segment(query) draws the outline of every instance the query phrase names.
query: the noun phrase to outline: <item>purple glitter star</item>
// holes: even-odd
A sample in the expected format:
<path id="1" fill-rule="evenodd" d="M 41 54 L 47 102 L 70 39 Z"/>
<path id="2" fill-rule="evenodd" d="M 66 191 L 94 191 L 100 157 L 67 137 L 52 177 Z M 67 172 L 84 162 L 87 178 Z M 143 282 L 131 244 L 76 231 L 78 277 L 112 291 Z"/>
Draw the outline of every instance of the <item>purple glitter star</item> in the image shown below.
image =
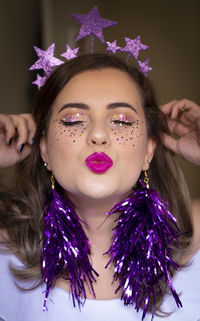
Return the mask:
<path id="1" fill-rule="evenodd" d="M 137 59 L 139 54 L 140 50 L 145 50 L 149 48 L 148 46 L 142 44 L 140 40 L 140 36 L 139 36 L 135 39 L 134 40 L 126 37 L 124 38 L 126 42 L 126 46 L 120 50 L 123 52 L 128 52 L 136 59 Z"/>
<path id="2" fill-rule="evenodd" d="M 97 6 L 94 6 L 91 11 L 87 14 L 70 14 L 72 18 L 73 18 L 77 21 L 82 24 L 80 31 L 76 39 L 76 41 L 77 41 L 91 34 L 93 34 L 97 37 L 104 43 L 105 43 L 104 37 L 102 31 L 103 28 L 106 28 L 117 24 L 117 22 L 101 18 L 99 14 L 99 12 Z"/>
<path id="3" fill-rule="evenodd" d="M 150 72 L 152 70 L 152 68 L 148 66 L 149 60 L 149 58 L 147 58 L 145 62 L 138 61 L 139 67 L 140 67 L 140 71 L 146 76 L 149 70 Z"/>
<path id="4" fill-rule="evenodd" d="M 34 47 L 39 59 L 29 68 L 30 70 L 39 69 L 44 69 L 45 72 L 48 77 L 53 67 L 65 63 L 62 61 L 54 57 L 55 43 L 54 43 L 45 51 L 35 46 Z"/>
<path id="5" fill-rule="evenodd" d="M 72 49 L 71 48 L 69 45 L 66 45 L 66 52 L 60 55 L 63 57 L 67 59 L 68 60 L 70 60 L 77 57 L 77 54 L 79 50 L 79 47 L 75 48 L 74 50 Z"/>
<path id="6" fill-rule="evenodd" d="M 46 76 L 42 77 L 38 74 L 37 75 L 37 79 L 31 83 L 37 85 L 39 90 L 40 90 L 40 89 L 44 84 L 47 78 Z"/>
<path id="7" fill-rule="evenodd" d="M 121 47 L 117 46 L 117 40 L 112 41 L 114 42 L 110 42 L 108 41 L 106 42 L 107 44 L 108 45 L 106 50 L 109 52 L 113 52 L 111 53 L 115 54 L 117 50 L 121 49 Z"/>

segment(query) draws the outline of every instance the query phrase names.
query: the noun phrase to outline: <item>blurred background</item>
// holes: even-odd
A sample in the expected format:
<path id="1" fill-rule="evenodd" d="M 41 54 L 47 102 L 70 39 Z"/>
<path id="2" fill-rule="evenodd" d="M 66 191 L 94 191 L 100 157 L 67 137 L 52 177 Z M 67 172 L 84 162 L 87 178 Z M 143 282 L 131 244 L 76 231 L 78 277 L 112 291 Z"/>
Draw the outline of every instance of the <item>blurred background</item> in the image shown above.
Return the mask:
<path id="1" fill-rule="evenodd" d="M 95 0 L 75 0 L 71 1 L 63 0 L 14 0 L 1 1 L 0 20 L 1 54 L 0 65 L 1 75 L 0 80 L 1 96 L 0 113 L 13 113 L 30 112 L 33 98 L 38 88 L 30 83 L 36 79 L 36 71 L 28 71 L 29 67 L 37 60 L 37 56 L 33 48 L 33 44 L 45 50 L 54 42 L 56 42 L 56 49 L 55 54 L 58 58 L 61 53 L 65 52 L 66 42 L 73 48 L 78 45 L 81 52 L 89 52 L 90 39 L 85 39 L 75 44 L 75 39 L 80 29 L 80 24 L 70 17 L 68 13 L 77 13 L 84 14 L 88 13 L 94 5 L 98 6 L 101 17 L 112 20 L 117 21 L 117 25 L 103 30 L 105 41 L 112 41 L 116 39 L 119 46 L 125 46 L 124 36 L 134 39 L 140 34 L 142 43 L 151 47 L 146 51 L 141 52 L 139 59 L 144 60 L 150 56 L 150 65 L 154 69 L 148 74 L 156 89 L 160 105 L 174 99 L 188 98 L 200 104 L 199 76 L 200 72 L 200 43 L 199 39 L 200 27 L 199 13 L 200 9 L 200 0 L 170 0 L 166 1 L 158 0 Z M 200 179 L 200 168 L 179 159 L 180 164 L 184 172 L 192 197 L 200 197 L 199 183 Z M 12 181 L 15 169 L 0 171 L 1 181 L 5 181 L 9 184 Z M 103 52 L 106 46 L 95 38 L 94 49 Z M 121 53 L 122 57 L 126 58 L 127 53 Z M 130 57 L 130 62 L 135 61 Z"/>

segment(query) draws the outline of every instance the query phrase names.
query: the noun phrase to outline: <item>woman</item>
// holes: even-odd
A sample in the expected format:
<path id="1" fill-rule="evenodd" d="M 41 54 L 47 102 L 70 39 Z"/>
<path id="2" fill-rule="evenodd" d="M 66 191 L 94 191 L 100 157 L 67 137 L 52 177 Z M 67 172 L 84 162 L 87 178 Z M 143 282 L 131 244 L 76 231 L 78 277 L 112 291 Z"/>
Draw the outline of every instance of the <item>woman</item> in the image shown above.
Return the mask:
<path id="1" fill-rule="evenodd" d="M 163 114 L 158 109 L 153 90 L 148 80 L 134 68 L 127 65 L 115 57 L 98 54 L 94 54 L 76 58 L 58 67 L 52 74 L 38 95 L 33 114 L 36 125 L 33 147 L 30 147 L 34 130 L 34 123 L 28 115 L 7 117 L 3 115 L 3 126 L 7 130 L 2 139 L 3 149 L 11 151 L 13 158 L 8 160 L 8 154 L 1 158 L 1 166 L 5 167 L 23 159 L 29 154 L 20 167 L 20 174 L 17 181 L 18 193 L 1 194 L 1 218 L 2 240 L 15 256 L 3 253 L 1 257 L 3 278 L 0 285 L 4 294 L 0 304 L 0 316 L 7 321 L 12 320 L 68 320 L 100 320 L 104 319 L 117 320 L 124 318 L 128 320 L 141 320 L 143 313 L 142 308 L 149 310 L 145 320 L 151 320 L 152 309 L 154 313 L 161 307 L 162 311 L 168 313 L 167 320 L 196 320 L 200 315 L 196 308 L 200 299 L 197 289 L 199 280 L 189 283 L 197 302 L 192 306 L 180 278 L 184 276 L 196 278 L 196 269 L 200 266 L 199 249 L 200 245 L 196 220 L 193 231 L 190 213 L 190 203 L 183 177 L 171 154 L 162 144 L 162 139 L 175 150 L 175 143 L 171 144 Z M 124 289 L 120 287 L 120 278 L 114 281 L 115 265 L 113 260 L 105 270 L 111 254 L 108 250 L 113 242 L 113 229 L 119 216 L 118 212 L 111 215 L 106 215 L 114 206 L 128 197 L 133 189 L 140 190 L 141 184 L 139 180 L 148 169 L 150 187 L 158 191 L 164 199 L 170 203 L 170 209 L 177 220 L 178 226 L 182 233 L 178 249 L 174 243 L 172 258 L 181 265 L 185 264 L 194 256 L 195 260 L 187 272 L 185 267 L 175 275 L 178 293 L 184 291 L 180 298 L 184 307 L 178 309 L 171 296 L 167 294 L 169 283 L 163 279 L 160 283 L 161 290 L 157 288 L 155 293 L 156 303 L 150 296 L 148 307 L 143 303 L 138 313 L 132 306 L 124 306 L 120 298 Z M 44 204 L 54 184 L 56 190 L 75 210 L 81 222 L 80 233 L 75 235 L 75 242 L 81 243 L 81 237 L 85 233 L 90 242 L 89 258 L 92 268 L 90 276 L 96 278 L 91 287 L 85 284 L 84 291 L 87 299 L 81 311 L 73 306 L 73 301 L 66 293 L 73 291 L 73 286 L 69 281 L 69 271 L 65 270 L 62 276 L 58 273 L 52 285 L 52 289 L 47 300 L 47 312 L 42 312 L 43 299 L 45 288 L 45 283 L 36 286 L 41 278 L 40 260 L 42 254 L 42 272 L 49 267 L 45 258 L 45 250 L 49 244 L 44 242 L 51 236 L 47 229 L 49 214 L 43 219 Z M 179 113 L 181 105 L 175 104 L 162 107 L 165 113 L 172 115 L 172 122 L 183 118 L 193 112 L 193 107 L 185 108 L 183 115 Z M 16 287 L 7 265 L 10 259 L 13 263 L 18 265 L 18 269 L 12 267 L 12 271 L 20 281 L 20 286 L 36 287 L 26 293 Z M 187 158 L 187 152 L 183 141 L 176 150 Z M 14 127 L 18 129 L 18 140 L 11 141 L 15 133 Z M 199 152 L 192 160 L 200 165 Z M 6 305 L 11 295 L 13 299 L 8 310 Z M 183 130 L 183 125 L 173 127 L 176 131 Z M 199 140 L 193 139 L 199 149 Z M 55 261 L 53 253 L 49 264 Z M 41 242 L 42 234 L 44 229 L 43 243 Z M 155 320 L 160 320 L 159 316 L 155 316 Z"/>

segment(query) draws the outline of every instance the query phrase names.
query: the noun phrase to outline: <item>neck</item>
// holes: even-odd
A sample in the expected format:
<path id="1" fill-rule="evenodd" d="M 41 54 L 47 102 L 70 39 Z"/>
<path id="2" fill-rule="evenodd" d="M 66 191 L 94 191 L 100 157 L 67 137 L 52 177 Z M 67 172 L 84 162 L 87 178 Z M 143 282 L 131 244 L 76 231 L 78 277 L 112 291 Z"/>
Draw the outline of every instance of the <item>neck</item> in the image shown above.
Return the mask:
<path id="1" fill-rule="evenodd" d="M 106 215 L 106 213 L 110 211 L 113 207 L 116 204 L 122 200 L 122 197 L 100 200 L 92 200 L 80 198 L 76 198 L 76 196 L 72 195 L 68 195 L 74 206 L 77 214 L 84 223 L 82 225 L 85 231 L 85 232 L 91 243 L 91 247 L 92 251 L 98 252 L 100 254 L 105 253 L 109 248 L 112 243 L 113 229 L 116 224 L 115 220 L 116 220 L 119 214 Z"/>

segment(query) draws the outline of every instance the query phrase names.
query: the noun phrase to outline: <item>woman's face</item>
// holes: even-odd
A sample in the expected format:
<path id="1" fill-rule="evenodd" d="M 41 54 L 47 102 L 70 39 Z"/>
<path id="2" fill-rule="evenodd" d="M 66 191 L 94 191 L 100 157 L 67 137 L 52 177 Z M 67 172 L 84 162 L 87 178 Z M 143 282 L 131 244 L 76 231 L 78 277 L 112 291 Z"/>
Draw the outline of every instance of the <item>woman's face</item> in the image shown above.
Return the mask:
<path id="1" fill-rule="evenodd" d="M 146 126 L 141 97 L 136 85 L 128 74 L 112 67 L 101 70 L 86 71 L 73 77 L 60 92 L 54 102 L 47 137 L 43 137 L 40 144 L 41 152 L 44 161 L 48 163 L 47 168 L 53 172 L 56 179 L 63 189 L 77 198 L 85 198 L 95 200 L 108 198 L 117 199 L 127 195 L 138 179 L 142 170 L 148 169 L 148 160 L 152 159 L 155 146 L 153 140 L 147 138 Z"/>

